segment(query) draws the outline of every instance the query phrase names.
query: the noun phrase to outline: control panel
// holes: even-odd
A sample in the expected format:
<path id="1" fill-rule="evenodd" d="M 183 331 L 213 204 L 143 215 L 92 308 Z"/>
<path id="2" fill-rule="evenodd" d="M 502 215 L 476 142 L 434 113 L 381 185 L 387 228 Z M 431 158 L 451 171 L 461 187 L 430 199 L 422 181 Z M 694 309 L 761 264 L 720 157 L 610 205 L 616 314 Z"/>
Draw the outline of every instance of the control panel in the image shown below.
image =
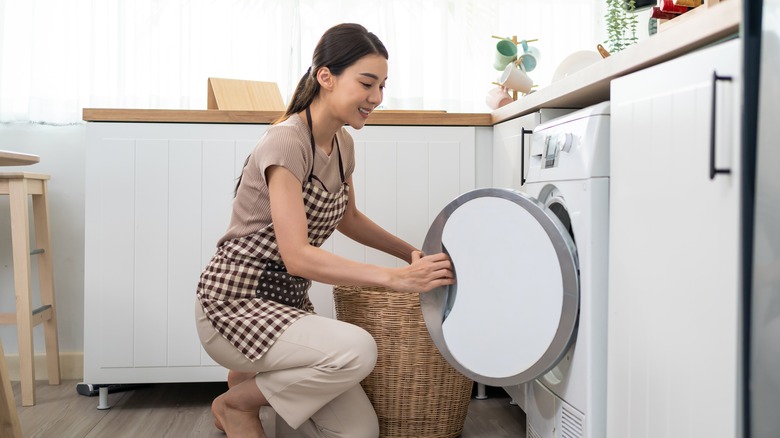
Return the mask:
<path id="1" fill-rule="evenodd" d="M 573 139 L 573 135 L 567 132 L 544 136 L 544 149 L 541 169 L 556 167 L 558 163 L 558 159 L 561 152 L 570 152 L 572 147 Z"/>

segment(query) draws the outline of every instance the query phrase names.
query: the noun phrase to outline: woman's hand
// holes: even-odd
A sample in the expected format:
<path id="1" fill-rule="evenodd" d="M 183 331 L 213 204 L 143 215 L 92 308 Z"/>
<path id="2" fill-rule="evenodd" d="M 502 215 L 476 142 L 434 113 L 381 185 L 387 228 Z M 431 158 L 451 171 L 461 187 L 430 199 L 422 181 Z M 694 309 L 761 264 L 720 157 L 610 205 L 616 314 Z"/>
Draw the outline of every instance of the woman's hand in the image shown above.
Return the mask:
<path id="1" fill-rule="evenodd" d="M 420 293 L 427 292 L 435 288 L 452 284 L 455 282 L 450 259 L 446 254 L 442 253 L 424 256 L 421 252 L 416 250 L 412 252 L 412 261 L 410 265 L 402 268 L 397 268 L 397 273 L 391 286 L 392 289 L 402 292 Z"/>

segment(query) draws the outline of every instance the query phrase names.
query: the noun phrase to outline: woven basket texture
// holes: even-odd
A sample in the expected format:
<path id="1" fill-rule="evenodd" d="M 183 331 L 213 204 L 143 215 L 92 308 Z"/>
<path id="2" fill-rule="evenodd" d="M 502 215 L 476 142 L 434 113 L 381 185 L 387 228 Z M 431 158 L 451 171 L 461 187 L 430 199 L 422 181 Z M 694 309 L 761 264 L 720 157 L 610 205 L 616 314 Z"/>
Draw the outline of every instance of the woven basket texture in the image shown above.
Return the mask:
<path id="1" fill-rule="evenodd" d="M 372 403 L 379 419 L 380 437 L 393 438 L 451 438 L 461 435 L 468 410 L 473 382 L 451 367 L 437 350 L 431 339 L 422 316 L 418 294 L 400 293 L 380 288 L 334 286 L 334 300 L 338 319 L 362 327 L 375 338 L 378 348 L 378 360 L 373 371 L 361 384 Z"/>

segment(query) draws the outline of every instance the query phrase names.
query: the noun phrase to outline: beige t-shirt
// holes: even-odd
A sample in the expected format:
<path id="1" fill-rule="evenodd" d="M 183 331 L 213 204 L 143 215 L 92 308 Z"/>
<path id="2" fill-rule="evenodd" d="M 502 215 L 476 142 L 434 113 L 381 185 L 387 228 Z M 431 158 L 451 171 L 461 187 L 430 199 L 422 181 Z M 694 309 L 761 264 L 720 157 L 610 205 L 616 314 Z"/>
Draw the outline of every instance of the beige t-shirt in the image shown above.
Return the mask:
<path id="1" fill-rule="evenodd" d="M 268 187 L 265 178 L 265 170 L 272 165 L 282 166 L 291 171 L 302 184 L 307 181 L 313 164 L 314 174 L 324 185 L 329 192 L 337 192 L 342 186 L 337 153 L 340 153 L 344 168 L 344 181 L 351 176 L 355 166 L 354 149 L 354 142 L 350 134 L 343 128 L 337 134 L 338 148 L 334 147 L 329 157 L 318 147 L 313 158 L 311 148 L 310 131 L 307 124 L 297 113 L 283 122 L 269 127 L 252 152 L 244 169 L 239 187 L 233 203 L 232 217 L 226 233 L 217 243 L 218 248 L 225 241 L 257 232 L 271 223 L 271 213 Z M 313 180 L 313 184 L 320 185 L 319 181 Z"/>

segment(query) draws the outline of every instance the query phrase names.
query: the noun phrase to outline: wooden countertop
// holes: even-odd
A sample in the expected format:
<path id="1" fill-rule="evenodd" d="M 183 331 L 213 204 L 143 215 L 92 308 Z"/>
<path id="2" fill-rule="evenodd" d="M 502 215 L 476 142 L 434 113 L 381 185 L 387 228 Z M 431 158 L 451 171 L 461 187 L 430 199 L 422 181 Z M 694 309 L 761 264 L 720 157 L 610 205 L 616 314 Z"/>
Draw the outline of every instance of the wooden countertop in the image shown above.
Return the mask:
<path id="1" fill-rule="evenodd" d="M 691 11 L 667 23 L 664 30 L 639 43 L 570 75 L 554 83 L 490 113 L 450 113 L 438 111 L 377 110 L 368 120 L 367 125 L 436 126 L 489 126 L 545 108 L 582 108 L 610 99 L 610 80 L 671 59 L 726 38 L 738 35 L 742 14 L 742 0 L 720 0 L 720 2 L 705 9 Z M 199 123 L 269 124 L 280 116 L 282 112 L 270 111 L 169 110 L 113 109 L 84 108 L 83 120 L 91 122 L 144 122 Z"/>
<path id="2" fill-rule="evenodd" d="M 281 116 L 283 112 L 273 111 L 176 110 L 107 109 L 86 108 L 83 111 L 83 120 L 91 122 L 149 122 L 172 123 L 218 123 L 241 124 L 270 124 Z M 392 110 L 377 110 L 368 118 L 367 125 L 452 126 L 492 126 L 490 113 L 449 113 L 442 111 L 414 111 Z"/>
<path id="3" fill-rule="evenodd" d="M 669 22 L 666 29 L 635 45 L 629 47 L 535 92 L 519 98 L 515 101 L 490 113 L 494 124 L 530 113 L 542 108 L 583 108 L 610 99 L 610 80 L 661 63 L 728 37 L 738 35 L 742 14 L 742 0 L 721 0 L 721 2 L 701 11 L 693 10 Z"/>

